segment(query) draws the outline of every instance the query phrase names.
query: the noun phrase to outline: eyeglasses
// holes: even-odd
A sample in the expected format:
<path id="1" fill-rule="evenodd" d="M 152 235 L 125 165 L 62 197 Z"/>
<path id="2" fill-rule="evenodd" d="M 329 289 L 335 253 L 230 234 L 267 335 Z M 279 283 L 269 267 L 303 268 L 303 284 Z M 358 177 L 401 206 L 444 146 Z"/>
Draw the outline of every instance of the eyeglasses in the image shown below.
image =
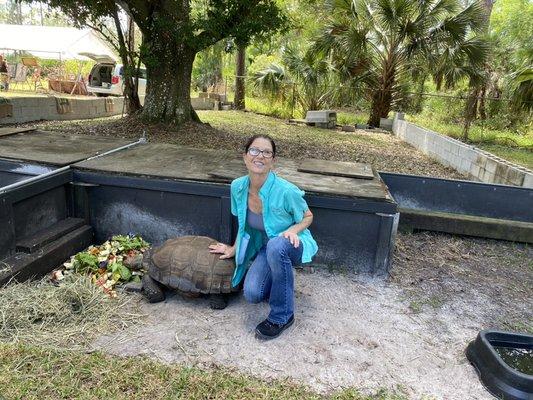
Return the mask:
<path id="1" fill-rule="evenodd" d="M 254 147 L 250 147 L 248 150 L 248 154 L 249 154 L 254 157 L 260 155 L 258 154 L 262 154 L 264 158 L 272 158 L 274 154 L 273 151 L 269 150 L 261 150 L 259 149 Z"/>

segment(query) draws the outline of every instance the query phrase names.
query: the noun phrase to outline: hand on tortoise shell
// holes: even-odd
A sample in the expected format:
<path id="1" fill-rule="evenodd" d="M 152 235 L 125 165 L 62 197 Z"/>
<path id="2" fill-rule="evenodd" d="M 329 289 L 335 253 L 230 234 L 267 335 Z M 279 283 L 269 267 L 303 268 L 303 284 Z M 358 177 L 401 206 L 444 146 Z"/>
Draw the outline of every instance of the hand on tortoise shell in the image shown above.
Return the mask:
<path id="1" fill-rule="evenodd" d="M 235 248 L 222 243 L 215 243 L 217 244 L 213 244 L 209 245 L 209 247 L 210 253 L 221 254 L 223 254 L 218 258 L 222 259 L 232 258 L 235 254 Z"/>

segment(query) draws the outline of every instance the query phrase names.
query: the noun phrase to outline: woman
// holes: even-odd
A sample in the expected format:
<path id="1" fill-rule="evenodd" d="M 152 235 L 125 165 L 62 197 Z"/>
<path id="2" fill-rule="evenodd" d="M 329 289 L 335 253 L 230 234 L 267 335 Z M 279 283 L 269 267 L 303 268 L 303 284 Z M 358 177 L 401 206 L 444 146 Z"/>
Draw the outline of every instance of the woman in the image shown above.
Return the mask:
<path id="1" fill-rule="evenodd" d="M 268 299 L 270 307 L 269 317 L 256 327 L 256 337 L 263 339 L 273 339 L 294 323 L 294 279 L 292 267 L 303 262 L 309 262 L 319 249 L 308 228 L 312 224 L 313 216 L 303 198 L 304 192 L 271 171 L 276 160 L 276 147 L 272 138 L 266 135 L 255 135 L 246 142 L 243 158 L 249 174 L 233 181 L 231 185 L 231 213 L 238 218 L 238 231 L 236 240 L 233 246 L 220 243 L 210 246 L 210 252 L 222 254 L 221 259 L 235 257 L 236 267 L 232 283 L 235 288 L 244 277 L 244 295 L 247 301 L 255 304 Z M 253 258 L 250 268 L 246 272 L 246 267 Z"/>

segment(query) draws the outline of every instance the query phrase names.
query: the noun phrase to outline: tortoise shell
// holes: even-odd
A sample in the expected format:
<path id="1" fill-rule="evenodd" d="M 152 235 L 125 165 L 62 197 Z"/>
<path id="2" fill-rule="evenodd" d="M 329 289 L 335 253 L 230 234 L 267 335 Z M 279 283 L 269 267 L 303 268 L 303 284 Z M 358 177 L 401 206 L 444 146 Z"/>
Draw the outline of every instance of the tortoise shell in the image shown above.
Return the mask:
<path id="1" fill-rule="evenodd" d="M 210 294 L 229 293 L 237 289 L 232 288 L 231 282 L 235 267 L 234 259 L 220 259 L 220 254 L 209 253 L 209 245 L 217 243 L 214 239 L 203 236 L 184 236 L 168 240 L 160 246 L 145 252 L 143 263 L 149 274 L 156 281 L 170 288 L 178 290 L 184 293 L 197 293 Z"/>

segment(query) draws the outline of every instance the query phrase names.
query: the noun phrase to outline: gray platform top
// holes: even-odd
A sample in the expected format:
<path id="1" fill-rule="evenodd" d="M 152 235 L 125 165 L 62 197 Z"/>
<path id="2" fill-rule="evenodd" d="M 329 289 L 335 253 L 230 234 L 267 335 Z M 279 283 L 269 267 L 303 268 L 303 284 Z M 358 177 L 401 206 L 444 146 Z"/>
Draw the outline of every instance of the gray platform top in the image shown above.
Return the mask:
<path id="1" fill-rule="evenodd" d="M 8 135 L 0 136 L 0 158 L 25 161 L 63 166 L 68 165 L 87 158 L 124 145 L 132 142 L 135 140 L 128 140 L 86 135 L 65 134 L 57 132 L 35 131 L 24 131 Z"/>
<path id="2" fill-rule="evenodd" d="M 0 137 L 14 135 L 18 133 L 32 131 L 36 129 L 32 127 L 21 128 L 13 127 L 12 127 L 1 127 L 0 130 Z"/>
<path id="3" fill-rule="evenodd" d="M 147 144 L 130 148 L 126 150 L 96 159 L 75 164 L 75 168 L 79 169 L 139 176 L 213 182 L 228 182 L 247 173 L 240 153 L 223 150 L 200 149 L 168 144 Z M 394 201 L 377 173 L 373 172 L 374 179 L 363 179 L 338 176 L 334 176 L 298 171 L 299 162 L 292 159 L 278 158 L 274 171 L 280 176 L 292 182 L 308 193 L 318 193 L 336 196 L 366 198 L 381 201 Z M 336 162 L 328 161 L 330 169 L 334 167 Z M 358 165 L 354 163 L 350 167 L 354 168 Z"/>
<path id="4" fill-rule="evenodd" d="M 310 159 L 299 161 L 298 166 L 298 171 L 333 176 L 340 176 L 364 179 L 374 179 L 374 174 L 370 164 L 338 161 L 333 162 L 328 160 Z"/>

